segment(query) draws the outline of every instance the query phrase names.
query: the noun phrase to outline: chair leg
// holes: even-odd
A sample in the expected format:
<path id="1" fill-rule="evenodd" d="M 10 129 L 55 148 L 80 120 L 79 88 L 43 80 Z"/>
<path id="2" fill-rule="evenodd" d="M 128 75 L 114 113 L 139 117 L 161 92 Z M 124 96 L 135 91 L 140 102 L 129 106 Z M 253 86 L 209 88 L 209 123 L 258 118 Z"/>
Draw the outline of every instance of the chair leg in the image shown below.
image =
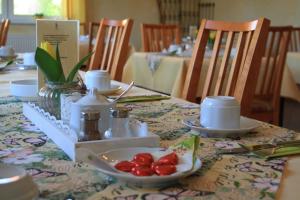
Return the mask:
<path id="1" fill-rule="evenodd" d="M 283 126 L 284 104 L 285 104 L 285 98 L 282 97 L 280 97 L 280 108 L 279 108 L 279 113 L 276 114 L 276 113 L 274 113 L 274 122 L 277 121 L 277 124 L 281 127 Z M 277 117 L 275 115 L 277 115 Z M 279 121 L 277 121 L 278 119 Z M 278 115 L 280 115 L 278 116 Z M 277 120 L 276 119 L 277 118 Z"/>

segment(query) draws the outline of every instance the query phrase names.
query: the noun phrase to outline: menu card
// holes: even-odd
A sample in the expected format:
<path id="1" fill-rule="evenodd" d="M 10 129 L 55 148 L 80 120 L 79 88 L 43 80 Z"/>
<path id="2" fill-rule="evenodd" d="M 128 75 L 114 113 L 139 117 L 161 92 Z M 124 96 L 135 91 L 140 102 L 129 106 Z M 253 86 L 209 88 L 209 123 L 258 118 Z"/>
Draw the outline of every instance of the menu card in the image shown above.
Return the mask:
<path id="1" fill-rule="evenodd" d="M 40 19 L 42 20 L 37 20 L 36 25 L 36 42 L 37 40 L 36 46 L 41 47 L 42 42 L 48 42 L 53 48 L 55 51 L 57 43 L 59 46 L 60 58 L 65 76 L 67 76 L 71 70 L 78 61 L 79 57 L 79 20 L 48 20 Z M 45 80 L 44 76 L 40 70 L 38 70 L 38 83 L 39 89 L 44 86 Z"/>

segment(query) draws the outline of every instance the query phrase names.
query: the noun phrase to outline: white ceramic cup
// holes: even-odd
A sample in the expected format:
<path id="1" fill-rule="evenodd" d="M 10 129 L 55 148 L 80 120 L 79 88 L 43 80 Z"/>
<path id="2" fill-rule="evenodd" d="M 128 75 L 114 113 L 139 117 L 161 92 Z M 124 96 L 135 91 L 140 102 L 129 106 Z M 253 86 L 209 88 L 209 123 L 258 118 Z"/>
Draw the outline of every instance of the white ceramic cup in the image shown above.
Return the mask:
<path id="1" fill-rule="evenodd" d="M 180 45 L 172 44 L 171 44 L 168 49 L 169 52 L 174 52 L 178 50 L 179 46 Z"/>
<path id="2" fill-rule="evenodd" d="M 87 71 L 85 75 L 85 83 L 88 89 L 96 88 L 98 91 L 110 89 L 111 87 L 111 79 L 109 74 L 108 71 L 104 70 L 90 70 L 92 71 Z"/>
<path id="3" fill-rule="evenodd" d="M 7 57 L 16 55 L 15 54 L 15 53 L 14 49 L 10 46 L 1 46 L 0 49 L 0 56 L 6 56 Z"/>
<path id="4" fill-rule="evenodd" d="M 29 66 L 33 66 L 36 65 L 35 60 L 35 53 L 33 52 L 27 52 L 29 53 L 24 53 L 23 56 L 23 65 Z"/>
<path id="5" fill-rule="evenodd" d="M 240 107 L 239 103 L 234 97 L 228 96 L 209 96 L 204 99 L 200 106 L 200 123 L 203 127 L 215 129 L 239 129 L 240 127 Z"/>

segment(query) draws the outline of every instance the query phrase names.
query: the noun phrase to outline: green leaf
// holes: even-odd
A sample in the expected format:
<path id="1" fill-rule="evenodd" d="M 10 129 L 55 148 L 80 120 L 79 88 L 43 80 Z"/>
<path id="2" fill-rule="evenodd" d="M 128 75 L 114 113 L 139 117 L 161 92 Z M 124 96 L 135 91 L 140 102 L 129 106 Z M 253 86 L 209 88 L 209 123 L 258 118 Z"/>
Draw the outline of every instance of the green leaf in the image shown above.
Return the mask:
<path id="1" fill-rule="evenodd" d="M 276 151 L 272 154 L 265 157 L 268 159 L 279 157 L 292 155 L 299 154 L 300 154 L 300 147 L 298 146 L 293 146 L 289 147 L 284 147 L 276 149 Z"/>
<path id="2" fill-rule="evenodd" d="M 234 181 L 234 184 L 236 188 L 239 188 L 240 187 L 240 183 L 238 181 Z"/>
<path id="3" fill-rule="evenodd" d="M 270 198 L 275 199 L 275 194 L 270 192 L 266 192 L 266 193 Z"/>
<path id="4" fill-rule="evenodd" d="M 61 62 L 60 56 L 58 43 L 57 42 L 56 49 L 56 61 L 58 66 L 61 70 L 62 72 L 60 78 L 59 77 L 60 82 L 65 82 L 66 81 L 65 78 L 63 71 L 63 68 Z"/>
<path id="5" fill-rule="evenodd" d="M 15 61 L 13 60 L 9 60 L 6 64 L 6 66 L 10 65 Z"/>
<path id="6" fill-rule="evenodd" d="M 77 63 L 69 74 L 67 78 L 67 82 L 72 82 L 77 72 L 84 63 L 91 57 L 94 52 L 90 52 L 88 55 L 83 58 Z"/>
<path id="7" fill-rule="evenodd" d="M 139 102 L 146 101 L 163 100 L 170 99 L 170 97 L 169 96 L 157 95 L 141 95 L 139 96 L 132 96 L 124 97 L 118 100 L 117 103 L 122 103 Z"/>
<path id="8" fill-rule="evenodd" d="M 56 60 L 46 51 L 44 49 L 37 47 L 35 55 L 35 60 L 38 66 L 46 77 L 48 81 L 59 82 L 63 73 L 62 68 L 59 67 Z"/>

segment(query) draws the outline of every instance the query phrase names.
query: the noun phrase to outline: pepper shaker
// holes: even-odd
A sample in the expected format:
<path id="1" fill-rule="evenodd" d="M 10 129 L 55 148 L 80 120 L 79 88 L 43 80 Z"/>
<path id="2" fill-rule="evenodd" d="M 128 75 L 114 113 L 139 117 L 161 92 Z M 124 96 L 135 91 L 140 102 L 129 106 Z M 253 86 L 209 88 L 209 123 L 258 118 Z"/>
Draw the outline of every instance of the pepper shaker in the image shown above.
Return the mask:
<path id="1" fill-rule="evenodd" d="M 101 140 L 101 134 L 98 130 L 98 124 L 100 117 L 100 112 L 90 111 L 84 111 L 82 112 L 81 113 L 81 126 L 80 137 L 80 141 Z"/>

